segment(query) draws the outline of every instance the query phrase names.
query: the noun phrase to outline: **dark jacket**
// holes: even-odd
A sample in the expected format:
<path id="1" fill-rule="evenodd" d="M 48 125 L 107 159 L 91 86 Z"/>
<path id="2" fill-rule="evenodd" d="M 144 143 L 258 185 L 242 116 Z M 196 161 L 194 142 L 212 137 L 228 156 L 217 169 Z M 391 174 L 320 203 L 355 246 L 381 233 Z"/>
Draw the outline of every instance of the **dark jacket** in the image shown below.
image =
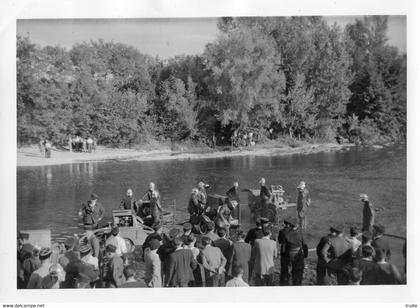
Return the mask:
<path id="1" fill-rule="evenodd" d="M 123 272 L 124 266 L 122 258 L 117 255 L 115 255 L 110 259 L 109 259 L 105 265 L 106 269 L 105 271 L 104 280 L 106 287 L 117 288 L 122 287 L 120 286 L 124 283 L 125 277 L 124 279 Z"/>
<path id="2" fill-rule="evenodd" d="M 231 200 L 235 200 L 236 201 L 239 203 L 240 203 L 239 193 L 239 189 L 236 189 L 234 185 L 233 187 L 232 187 L 226 192 L 226 196 Z"/>
<path id="3" fill-rule="evenodd" d="M 376 252 L 380 250 L 384 251 L 386 255 L 386 261 L 389 261 L 391 258 L 391 251 L 388 240 L 382 236 L 373 240 L 371 245 L 375 250 Z"/>
<path id="4" fill-rule="evenodd" d="M 251 260 L 251 253 L 252 249 L 250 244 L 243 242 L 235 242 L 233 245 L 232 266 L 238 265 L 242 266 L 244 270 L 243 279 L 246 282 L 248 282 L 249 276 L 249 264 Z"/>
<path id="5" fill-rule="evenodd" d="M 285 234 L 284 241 L 284 255 L 295 255 L 298 253 L 303 253 L 304 256 L 307 256 L 308 252 L 308 248 L 307 244 L 306 244 L 302 233 L 299 230 L 295 230 L 291 229 Z"/>
<path id="6" fill-rule="evenodd" d="M 212 242 L 214 246 L 219 248 L 222 252 L 227 261 L 225 268 L 226 272 L 229 273 L 230 269 L 230 265 L 232 260 L 233 248 L 233 244 L 231 241 L 224 238 L 220 238 Z"/>
<path id="7" fill-rule="evenodd" d="M 193 270 L 197 267 L 197 263 L 193 256 L 192 250 L 186 249 L 182 249 L 182 248 L 175 251 L 169 256 L 168 269 L 168 274 L 166 277 L 166 285 L 170 287 L 178 287 L 187 286 L 189 282 L 194 280 Z"/>
<path id="8" fill-rule="evenodd" d="M 263 237 L 262 228 L 258 227 L 255 228 L 251 229 L 250 229 L 247 234 L 245 240 L 245 242 L 251 244 L 251 246 L 253 246 L 256 239 L 259 239 Z"/>
<path id="9" fill-rule="evenodd" d="M 303 190 L 298 190 L 297 201 L 296 208 L 297 206 L 297 212 L 301 212 L 304 214 L 306 213 L 308 208 L 310 204 L 310 197 L 308 189 L 304 188 Z"/>
<path id="10" fill-rule="evenodd" d="M 83 224 L 88 225 L 97 225 L 99 221 L 103 218 L 105 211 L 101 203 L 97 202 L 96 203 L 93 209 L 92 209 L 90 205 L 89 206 L 90 202 L 89 200 L 87 205 L 84 204 L 81 210 L 82 214 L 82 216 Z"/>
<path id="11" fill-rule="evenodd" d="M 372 231 L 371 229 L 374 223 L 375 214 L 373 205 L 369 202 L 371 201 L 364 201 L 363 204 L 363 214 L 362 231 Z"/>
<path id="12" fill-rule="evenodd" d="M 260 191 L 260 200 L 264 202 L 269 202 L 271 199 L 271 193 L 269 189 L 265 186 L 261 186 Z"/>
<path id="13" fill-rule="evenodd" d="M 122 200 L 120 204 L 120 209 L 130 209 L 135 213 L 137 213 L 138 209 L 137 202 L 134 198 L 134 197 L 125 196 Z"/>
<path id="14" fill-rule="evenodd" d="M 353 266 L 358 268 L 358 269 L 362 271 L 362 279 L 360 283 L 362 285 L 374 285 L 378 284 L 378 279 L 380 272 L 379 266 L 374 261 L 370 261 L 361 259 L 358 259 L 354 261 Z"/>

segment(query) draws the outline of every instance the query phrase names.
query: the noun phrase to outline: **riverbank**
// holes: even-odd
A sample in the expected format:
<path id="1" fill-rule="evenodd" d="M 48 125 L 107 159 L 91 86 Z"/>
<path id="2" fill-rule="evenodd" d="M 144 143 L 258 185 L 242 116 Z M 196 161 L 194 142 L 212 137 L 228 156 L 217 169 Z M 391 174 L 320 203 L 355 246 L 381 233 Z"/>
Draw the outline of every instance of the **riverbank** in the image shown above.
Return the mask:
<path id="1" fill-rule="evenodd" d="M 17 167 L 56 165 L 77 163 L 93 161 L 122 160 L 121 161 L 129 160 L 146 161 L 181 159 L 191 159 L 210 158 L 231 157 L 251 155 L 260 156 L 303 154 L 307 154 L 323 152 L 338 151 L 353 146 L 353 144 L 338 144 L 334 143 L 316 144 L 305 143 L 305 144 L 294 147 L 278 144 L 266 144 L 240 149 L 234 149 L 223 147 L 212 149 L 208 148 L 198 149 L 191 149 L 176 151 L 167 148 L 155 150 L 127 149 L 119 149 L 100 147 L 93 153 L 81 153 L 55 149 L 52 152 L 51 158 L 45 158 L 36 146 L 21 147 L 17 149 Z"/>

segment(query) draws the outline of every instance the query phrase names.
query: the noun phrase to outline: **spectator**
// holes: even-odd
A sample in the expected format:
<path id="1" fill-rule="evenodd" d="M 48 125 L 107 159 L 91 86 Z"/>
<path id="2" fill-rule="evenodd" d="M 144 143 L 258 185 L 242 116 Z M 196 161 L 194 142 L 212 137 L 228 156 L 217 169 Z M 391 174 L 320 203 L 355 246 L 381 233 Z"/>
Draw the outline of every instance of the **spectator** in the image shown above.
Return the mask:
<path id="1" fill-rule="evenodd" d="M 124 239 L 119 236 L 119 228 L 118 226 L 114 226 L 111 231 L 111 235 L 106 241 L 106 245 L 112 244 L 112 245 L 116 247 L 116 254 L 121 257 L 122 256 L 126 253 L 127 253 L 127 249 L 126 244 Z"/>
<path id="2" fill-rule="evenodd" d="M 161 266 L 161 261 L 157 252 L 160 246 L 160 241 L 156 239 L 152 239 L 149 244 L 149 248 L 145 249 L 145 277 L 144 279 L 147 286 L 153 288 L 157 288 L 162 287 Z"/>
<path id="3" fill-rule="evenodd" d="M 274 270 L 274 259 L 277 254 L 277 249 L 276 242 L 270 239 L 271 235 L 271 227 L 264 227 L 263 230 L 263 237 L 260 239 L 256 239 L 253 249 L 253 252 L 255 256 L 254 270 L 255 276 L 255 282 L 257 286 L 273 286 Z"/>
<path id="4" fill-rule="evenodd" d="M 243 267 L 240 265 L 234 265 L 232 270 L 232 274 L 233 278 L 226 283 L 226 287 L 249 287 L 249 285 L 242 279 L 244 271 Z"/>
<path id="5" fill-rule="evenodd" d="M 204 237 L 202 240 L 204 247 L 201 251 L 199 257 L 199 261 L 204 268 L 205 274 L 205 281 L 207 287 L 217 287 L 225 285 L 224 281 L 225 277 L 224 275 L 225 271 L 225 266 L 227 261 L 220 249 L 216 247 L 211 246 L 212 240 L 208 237 Z"/>
<path id="6" fill-rule="evenodd" d="M 361 285 L 374 285 L 378 284 L 379 266 L 373 260 L 373 248 L 370 246 L 362 246 L 362 258 L 354 261 L 353 267 L 357 267 L 362 273 L 362 278 L 360 282 Z"/>
<path id="7" fill-rule="evenodd" d="M 123 271 L 125 279 L 125 284 L 124 282 L 121 286 L 121 288 L 143 288 L 148 286 L 142 281 L 136 280 L 135 277 L 135 269 L 133 265 L 129 265 L 125 267 Z"/>
<path id="8" fill-rule="evenodd" d="M 222 228 L 217 231 L 219 237 L 217 240 L 213 241 L 213 245 L 221 250 L 223 254 L 227 261 L 226 264 L 225 268 L 226 272 L 226 275 L 229 276 L 230 264 L 232 260 L 233 249 L 233 245 L 232 241 L 231 241 L 226 238 L 227 232 L 225 228 Z"/>
<path id="9" fill-rule="evenodd" d="M 373 228 L 373 237 L 372 246 L 375 250 L 375 254 L 379 254 L 377 252 L 381 250 L 385 252 L 385 256 L 386 256 L 385 260 L 390 262 L 391 258 L 391 252 L 388 240 L 384 237 L 385 231 L 385 227 L 381 225 L 374 225 Z"/>
<path id="10" fill-rule="evenodd" d="M 232 275 L 234 275 L 233 268 L 236 266 L 242 267 L 243 272 L 241 276 L 244 281 L 248 284 L 249 278 L 249 264 L 251 260 L 251 245 L 245 242 L 245 232 L 239 229 L 238 234 L 238 238 L 237 242 L 233 243 L 232 270 Z"/>
<path id="11" fill-rule="evenodd" d="M 401 284 L 403 280 L 401 275 L 396 266 L 386 261 L 386 251 L 381 249 L 380 249 L 376 251 L 376 257 L 377 263 L 379 267 L 378 282 L 377 280 L 378 284 L 383 285 L 397 284 Z"/>
<path id="12" fill-rule="evenodd" d="M 197 267 L 197 262 L 194 258 L 193 254 L 191 250 L 187 250 L 182 247 L 183 243 L 181 238 L 177 236 L 174 240 L 175 251 L 170 255 L 169 260 L 169 264 L 168 275 L 166 279 L 165 285 L 169 287 L 188 287 L 190 282 L 194 281 L 193 270 Z"/>
<path id="13" fill-rule="evenodd" d="M 124 283 L 124 279 L 123 272 L 124 266 L 122 258 L 116 253 L 117 247 L 112 244 L 107 244 L 105 252 L 106 257 L 107 261 L 104 265 L 104 271 L 103 278 L 105 283 L 105 287 L 112 288 L 119 288 Z"/>

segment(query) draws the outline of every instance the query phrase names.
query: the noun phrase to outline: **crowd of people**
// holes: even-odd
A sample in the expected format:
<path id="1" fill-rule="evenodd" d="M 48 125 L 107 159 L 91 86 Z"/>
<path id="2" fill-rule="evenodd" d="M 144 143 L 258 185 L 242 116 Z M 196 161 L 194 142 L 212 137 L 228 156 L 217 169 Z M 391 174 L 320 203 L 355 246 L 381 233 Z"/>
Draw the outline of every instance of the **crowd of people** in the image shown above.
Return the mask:
<path id="1" fill-rule="evenodd" d="M 96 138 L 89 136 L 85 138 L 82 137 L 78 135 L 74 136 L 69 136 L 68 141 L 68 147 L 70 152 L 84 152 L 91 153 L 95 151 L 97 146 L 97 142 Z"/>
<path id="2" fill-rule="evenodd" d="M 143 287 L 229 287 L 302 285 L 308 256 L 310 252 L 305 237 L 308 210 L 310 203 L 309 191 L 304 182 L 299 183 L 296 215 L 282 220 L 283 226 L 277 233 L 275 224 L 260 216 L 256 221 L 256 226 L 246 232 L 237 225 L 210 219 L 205 221 L 206 226 L 204 234 L 197 234 L 196 212 L 206 213 L 207 206 L 204 183 L 200 182 L 197 188 L 193 189 L 189 204 L 190 220 L 182 225 L 182 230 L 174 226 L 168 230 L 159 219 L 152 221 L 153 233 L 148 235 L 142 247 L 140 259 L 144 267 L 144 275 L 140 277 L 138 269 L 130 258 L 124 239 L 119 234 L 119 227 L 113 225 L 110 236 L 101 244 L 94 231 L 104 214 L 103 207 L 97 202 L 98 196 L 93 193 L 89 204 L 80 211 L 87 233 L 82 239 L 70 238 L 65 241 L 63 251 L 57 262 L 51 262 L 52 249 L 35 247 L 24 239 L 20 238 L 18 250 L 18 288 L 120 288 Z M 405 282 L 405 266 L 403 275 L 391 261 L 391 248 L 385 236 L 385 228 L 379 224 L 375 224 L 374 209 L 366 194 L 361 194 L 360 198 L 363 206 L 362 230 L 351 227 L 347 236 L 342 225 L 331 226 L 328 233 L 320 239 L 315 251 L 317 256 L 315 284 L 366 285 L 399 284 Z M 227 194 L 227 202 L 218 206 L 232 214 L 232 209 L 227 204 L 239 204 L 239 185 L 236 181 Z M 130 188 L 119 207 L 138 211 L 142 202 L 136 201 Z M 152 182 L 142 200 L 151 200 L 158 212 L 160 207 L 160 195 Z M 262 204 L 270 199 L 270 192 L 262 178 L 260 196 Z M 405 258 L 406 243 L 402 250 Z M 280 259 L 279 265 L 274 261 Z M 157 212 L 151 216 L 159 216 Z"/>

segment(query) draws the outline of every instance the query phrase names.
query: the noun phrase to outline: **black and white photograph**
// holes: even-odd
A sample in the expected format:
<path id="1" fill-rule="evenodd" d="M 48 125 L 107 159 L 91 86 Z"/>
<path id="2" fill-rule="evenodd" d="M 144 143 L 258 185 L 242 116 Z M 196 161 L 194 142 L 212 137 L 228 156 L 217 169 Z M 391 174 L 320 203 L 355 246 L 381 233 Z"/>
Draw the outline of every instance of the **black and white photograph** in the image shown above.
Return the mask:
<path id="1" fill-rule="evenodd" d="M 388 292 L 406 304 L 417 304 L 404 298 L 415 272 L 406 255 L 411 243 L 419 239 L 407 230 L 415 231 L 415 221 L 408 219 L 417 198 L 408 202 L 408 77 L 407 58 L 418 56 L 408 52 L 407 14 L 396 13 L 342 14 L 282 14 L 278 8 L 270 13 L 184 16 L 98 17 L 75 16 L 68 18 L 16 17 L 14 41 L 15 72 L 7 76 L 15 81 L 12 121 L 12 151 L 15 191 L 4 192 L 13 196 L 14 204 L 2 204 L 16 211 L 6 218 L 14 223 L 3 229 L 16 244 L 6 248 L 17 268 L 8 279 L 8 288 L 19 294 L 30 294 L 33 300 L 38 294 L 69 295 L 67 289 L 78 289 L 85 294 L 118 294 L 116 289 L 130 288 L 138 300 L 151 289 L 183 288 L 191 293 L 210 294 L 214 287 L 230 292 L 317 292 L 342 293 L 347 298 L 373 289 L 379 294 Z M 36 303 L 48 305 L 48 299 L 39 297 Z M 370 295 L 377 303 L 388 297 Z"/>

